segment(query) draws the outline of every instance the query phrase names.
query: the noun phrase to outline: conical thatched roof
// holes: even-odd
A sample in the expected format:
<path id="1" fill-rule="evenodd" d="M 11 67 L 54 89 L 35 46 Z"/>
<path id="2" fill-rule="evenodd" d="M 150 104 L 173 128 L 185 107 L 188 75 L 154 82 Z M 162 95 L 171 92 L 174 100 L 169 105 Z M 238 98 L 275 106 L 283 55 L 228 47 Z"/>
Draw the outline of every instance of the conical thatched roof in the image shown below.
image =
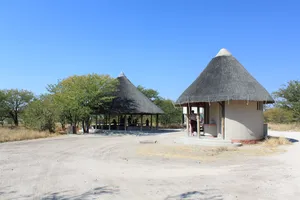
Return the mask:
<path id="1" fill-rule="evenodd" d="M 112 107 L 111 110 L 112 113 L 135 114 L 161 114 L 165 113 L 148 98 L 136 88 L 124 74 L 125 73 L 121 73 L 119 77 L 117 78 L 119 82 L 118 88 L 116 96 L 117 96 L 113 101 Z"/>
<path id="2" fill-rule="evenodd" d="M 252 76 L 250 74 L 226 49 L 221 49 L 217 55 L 212 59 L 202 73 L 198 77 L 181 95 L 178 99 L 176 103 L 178 104 L 182 104 L 200 102 L 213 102 L 233 100 L 261 101 L 268 103 L 274 103 L 273 99 L 264 87 Z"/>

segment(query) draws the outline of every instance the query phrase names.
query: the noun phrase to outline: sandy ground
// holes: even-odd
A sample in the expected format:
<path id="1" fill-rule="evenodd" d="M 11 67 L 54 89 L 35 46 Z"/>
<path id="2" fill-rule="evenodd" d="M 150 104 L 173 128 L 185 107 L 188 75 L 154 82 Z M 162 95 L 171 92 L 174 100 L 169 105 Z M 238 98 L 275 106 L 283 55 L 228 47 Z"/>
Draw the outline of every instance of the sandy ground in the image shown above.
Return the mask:
<path id="1" fill-rule="evenodd" d="M 298 142 L 275 151 L 257 146 L 247 146 L 237 149 L 228 149 L 224 152 L 209 148 L 189 147 L 174 144 L 170 141 L 179 135 L 178 133 L 143 137 L 127 136 L 120 137 L 92 135 L 78 136 L 66 136 L 28 141 L 6 143 L 0 144 L 0 199 L 37 199 L 52 200 L 61 199 L 65 200 L 86 199 L 121 199 L 139 200 L 143 199 L 164 200 L 176 200 L 183 199 L 196 200 L 205 199 L 210 200 L 233 199 L 251 200 L 256 199 L 298 199 L 300 195 L 300 161 L 299 156 L 300 146 Z M 300 133 L 286 132 L 270 132 L 271 135 L 282 136 L 300 140 Z M 157 144 L 140 144 L 139 140 L 157 140 Z"/>

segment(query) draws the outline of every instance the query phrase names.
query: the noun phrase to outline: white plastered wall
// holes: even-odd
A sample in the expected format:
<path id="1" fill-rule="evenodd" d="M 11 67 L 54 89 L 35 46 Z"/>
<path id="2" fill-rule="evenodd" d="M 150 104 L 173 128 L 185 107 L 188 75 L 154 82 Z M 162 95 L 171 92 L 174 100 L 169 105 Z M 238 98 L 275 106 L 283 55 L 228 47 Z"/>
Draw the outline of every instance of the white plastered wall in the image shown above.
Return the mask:
<path id="1" fill-rule="evenodd" d="M 248 106 L 246 101 L 230 101 L 230 104 L 225 103 L 225 139 L 234 140 L 258 140 L 263 138 L 263 126 L 264 122 L 263 115 L 263 110 L 257 110 L 257 102 L 248 102 Z"/>
<path id="2" fill-rule="evenodd" d="M 217 131 L 218 135 L 221 134 L 221 120 L 220 116 L 221 118 L 220 111 L 220 106 L 218 102 L 212 102 L 214 103 L 210 103 L 209 110 L 209 123 L 212 124 L 216 124 L 217 128 Z"/>

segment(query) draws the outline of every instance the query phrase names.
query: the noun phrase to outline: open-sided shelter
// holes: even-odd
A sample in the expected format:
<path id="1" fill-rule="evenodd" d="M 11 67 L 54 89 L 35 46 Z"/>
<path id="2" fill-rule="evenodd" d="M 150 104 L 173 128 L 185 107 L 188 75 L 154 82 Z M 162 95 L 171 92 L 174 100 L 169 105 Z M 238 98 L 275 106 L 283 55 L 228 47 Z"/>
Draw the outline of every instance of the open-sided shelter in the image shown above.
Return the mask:
<path id="1" fill-rule="evenodd" d="M 118 82 L 118 87 L 115 96 L 116 96 L 113 100 L 111 106 L 109 110 L 106 114 L 108 123 L 108 129 L 129 130 L 143 130 L 143 128 L 152 129 L 153 115 L 155 116 L 156 122 L 156 130 L 158 127 L 158 121 L 159 115 L 164 113 L 161 108 L 156 105 L 147 97 L 132 84 L 130 80 L 126 77 L 124 73 L 122 73 L 117 77 L 119 84 Z M 150 116 L 150 119 L 147 118 L 144 124 L 145 120 L 144 116 Z M 114 116 L 114 121 L 112 122 L 111 120 Z"/>

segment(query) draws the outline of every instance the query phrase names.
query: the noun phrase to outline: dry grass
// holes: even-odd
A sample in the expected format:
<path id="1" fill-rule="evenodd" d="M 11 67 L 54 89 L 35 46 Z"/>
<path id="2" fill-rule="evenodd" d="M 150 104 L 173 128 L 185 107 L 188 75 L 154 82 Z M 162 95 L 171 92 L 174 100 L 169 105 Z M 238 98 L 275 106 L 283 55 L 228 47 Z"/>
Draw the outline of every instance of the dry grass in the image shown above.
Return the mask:
<path id="1" fill-rule="evenodd" d="M 233 150 L 228 148 L 228 147 L 218 147 L 214 149 L 211 149 L 217 154 L 219 154 L 223 152 Z"/>
<path id="2" fill-rule="evenodd" d="M 263 142 L 264 147 L 265 146 L 270 147 L 276 147 L 282 145 L 287 145 L 292 144 L 289 140 L 283 137 L 272 137 L 267 139 Z"/>
<path id="3" fill-rule="evenodd" d="M 300 124 L 298 123 L 283 124 L 279 124 L 269 123 L 268 126 L 271 130 L 278 131 L 291 131 L 300 132 Z"/>
<path id="4" fill-rule="evenodd" d="M 42 138 L 51 137 L 57 136 L 59 134 L 51 134 L 48 132 L 42 132 L 31 130 L 30 130 L 23 128 L 19 127 L 21 128 L 12 128 L 14 129 L 8 128 L 0 128 L 0 143 L 4 142 L 15 141 L 26 140 Z"/>
<path id="5" fill-rule="evenodd" d="M 138 154 L 145 156 L 151 156 L 151 157 L 155 156 L 167 158 L 193 159 L 194 160 L 208 160 L 213 159 L 214 156 L 217 156 L 227 152 L 239 151 L 238 150 L 237 148 L 227 147 L 205 147 L 201 146 L 185 145 L 160 145 L 158 144 L 154 146 L 152 145 L 143 145 L 138 148 Z"/>
<path id="6" fill-rule="evenodd" d="M 151 157 L 160 157 L 170 159 L 183 159 L 198 160 L 202 162 L 207 162 L 219 160 L 226 160 L 231 159 L 235 160 L 244 159 L 255 156 L 267 156 L 272 154 L 285 152 L 286 149 L 278 148 L 279 145 L 286 145 L 291 143 L 287 139 L 283 138 L 271 138 L 263 142 L 253 145 L 244 145 L 241 147 L 209 147 L 193 145 L 168 145 L 156 144 L 140 145 L 137 149 L 137 153 L 142 156 Z"/>

